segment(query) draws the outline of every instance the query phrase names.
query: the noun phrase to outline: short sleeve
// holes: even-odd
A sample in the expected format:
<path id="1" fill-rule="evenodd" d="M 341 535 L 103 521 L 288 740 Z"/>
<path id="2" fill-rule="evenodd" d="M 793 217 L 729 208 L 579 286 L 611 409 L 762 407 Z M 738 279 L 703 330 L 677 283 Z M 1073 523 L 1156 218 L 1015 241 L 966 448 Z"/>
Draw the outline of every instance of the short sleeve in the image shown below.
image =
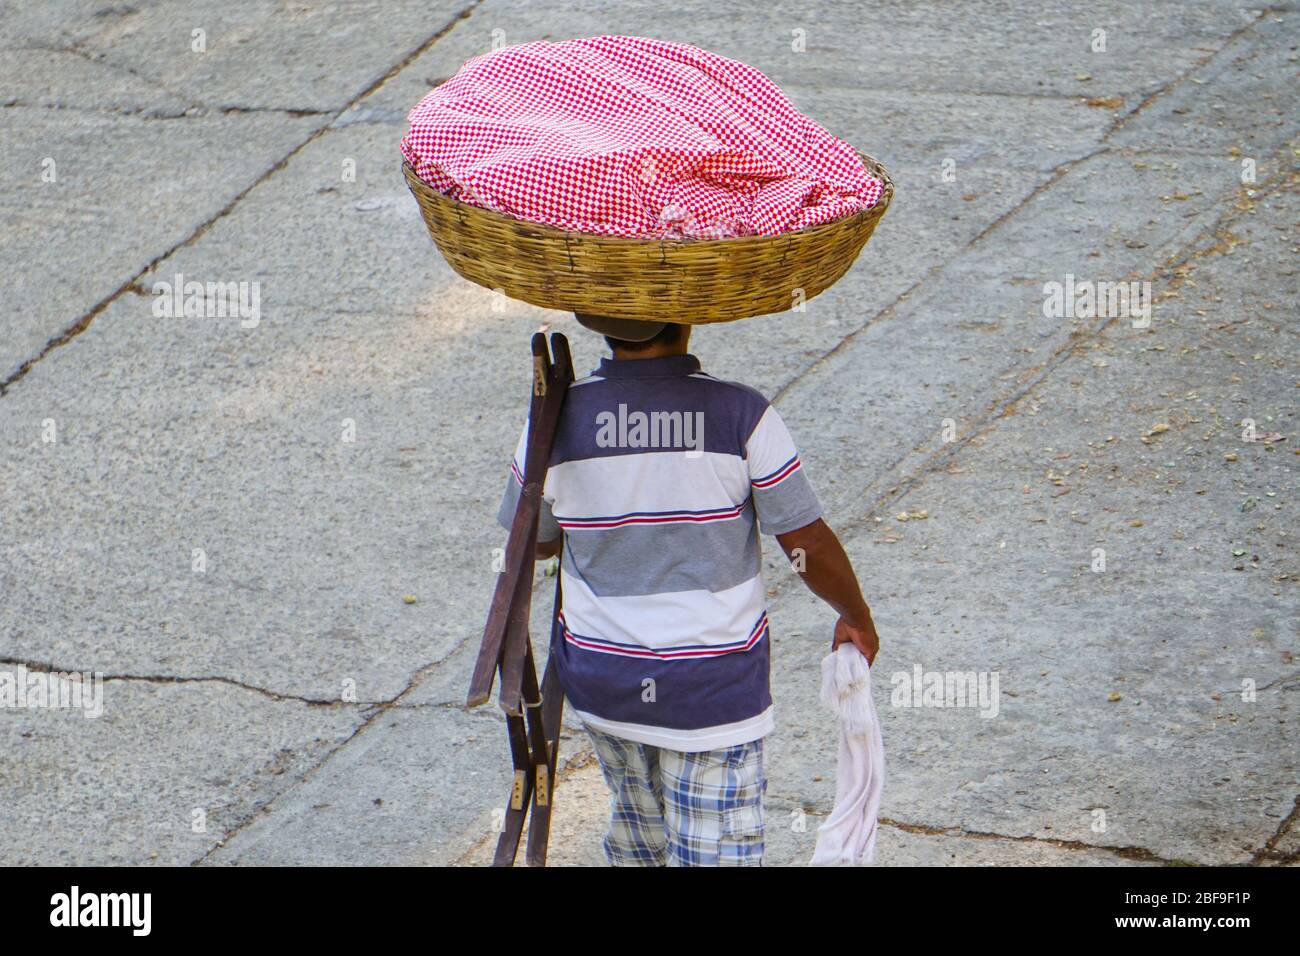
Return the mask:
<path id="1" fill-rule="evenodd" d="M 511 527 L 522 489 L 527 441 L 528 424 L 525 422 L 513 457 L 511 461 L 505 489 L 497 516 L 498 523 L 508 531 Z M 543 497 L 541 504 L 538 535 L 538 542 L 549 542 L 560 536 L 561 530 L 554 517 L 550 503 Z"/>
<path id="2" fill-rule="evenodd" d="M 775 408 L 768 405 L 747 441 L 746 456 L 753 499 L 761 530 L 765 534 L 778 535 L 804 527 L 822 516 L 821 505 L 805 473 L 791 435 Z"/>

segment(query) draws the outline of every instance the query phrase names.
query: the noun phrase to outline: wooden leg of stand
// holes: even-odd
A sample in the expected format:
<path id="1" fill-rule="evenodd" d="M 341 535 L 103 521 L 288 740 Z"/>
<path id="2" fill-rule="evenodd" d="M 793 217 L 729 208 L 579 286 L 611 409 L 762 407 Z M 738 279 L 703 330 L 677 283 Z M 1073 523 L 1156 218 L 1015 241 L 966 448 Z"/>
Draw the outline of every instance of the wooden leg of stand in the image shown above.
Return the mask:
<path id="1" fill-rule="evenodd" d="M 530 866 L 545 866 L 546 862 L 558 759 L 559 736 L 561 727 L 564 695 L 559 678 L 556 657 L 557 642 L 563 639 L 560 629 L 559 618 L 562 605 L 561 582 L 557 579 L 553 611 L 550 651 L 540 690 L 541 704 L 539 717 L 546 743 L 544 763 L 536 768 L 539 781 L 544 779 L 547 785 L 547 798 L 545 802 L 535 798 L 529 825 L 529 833 L 526 852 L 526 863 Z"/>

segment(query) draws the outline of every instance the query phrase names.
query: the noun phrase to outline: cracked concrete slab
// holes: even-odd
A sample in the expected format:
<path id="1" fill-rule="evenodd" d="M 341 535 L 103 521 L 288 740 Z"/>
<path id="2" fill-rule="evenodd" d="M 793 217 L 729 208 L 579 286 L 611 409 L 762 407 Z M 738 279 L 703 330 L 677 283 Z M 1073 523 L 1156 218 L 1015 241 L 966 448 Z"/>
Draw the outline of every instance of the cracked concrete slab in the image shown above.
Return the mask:
<path id="1" fill-rule="evenodd" d="M 15 334 L 0 346 L 0 382 L 6 382 L 49 341 L 73 328 L 119 287 L 207 222 L 339 111 L 432 41 L 474 6 L 419 2 L 385 4 L 383 17 L 363 17 L 356 5 L 305 5 L 259 2 L 224 8 L 200 2 L 183 4 L 83 4 L 77 25 L 27 13 L 10 20 L 0 41 L 12 53 L 0 75 L 0 141 L 14 161 L 5 164 L 3 213 L 7 223 L 0 258 L 12 280 L 6 296 L 15 304 Z M 204 50 L 192 49 L 191 30 L 204 30 Z M 185 120 L 184 132 L 163 120 Z"/>
<path id="2" fill-rule="evenodd" d="M 1190 80 L 1124 124 L 1110 140 L 1114 145 L 1135 149 L 1195 150 L 1233 157 L 1239 167 L 1241 158 L 1261 159 L 1277 150 L 1298 133 L 1295 115 L 1278 78 L 1295 74 L 1300 57 L 1296 51 L 1294 32 L 1280 11 L 1265 10 L 1252 25 L 1190 75 Z M 1261 179 L 1267 170 L 1257 171 Z"/>
<path id="3" fill-rule="evenodd" d="M 500 449 L 512 445 L 521 421 L 515 398 L 489 377 L 462 381 L 456 371 L 482 356 L 488 336 L 451 338 L 423 316 L 341 315 L 327 322 L 297 314 L 265 323 L 248 338 L 235 322 L 154 320 L 144 298 L 119 300 L 79 337 L 43 361 L 39 380 L 26 379 L 6 396 L 5 448 L 0 472 L 8 501 L 0 576 L 9 595 L 0 617 L 15 657 L 51 657 L 65 666 L 135 672 L 230 677 L 280 693 L 336 699 L 345 680 L 354 681 L 361 701 L 387 700 L 397 694 L 419 668 L 442 657 L 465 637 L 464 620 L 478 619 L 501 534 L 490 521 L 500 496 Z M 500 410 L 429 430 L 440 406 L 463 400 Z M 511 317 L 496 316 L 502 354 L 513 344 Z M 86 360 L 117 381 L 110 391 L 84 373 Z M 62 599 L 51 607 L 44 596 L 57 577 Z M 57 442 L 42 442 L 46 421 L 55 422 Z M 463 443 L 463 427 L 487 437 Z M 344 441 L 348 421 L 355 423 L 356 441 Z M 526 368 L 516 393 L 527 394 Z"/>
<path id="4" fill-rule="evenodd" d="M 50 110 L 24 106 L 0 109 L 0 143 L 8 160 L 0 169 L 0 213 L 7 226 L 0 234 L 0 261 L 4 266 L 3 294 L 8 307 L 5 335 L 0 340 L 0 383 L 9 379 L 20 367 L 168 249 L 190 235 L 320 124 L 320 120 L 264 115 L 218 115 L 153 121 L 144 116 Z"/>
<path id="5" fill-rule="evenodd" d="M 447 865 L 493 827 L 493 808 L 504 808 L 511 780 L 508 759 L 483 760 L 483 751 L 491 747 L 502 758 L 509 754 L 494 715 L 485 710 L 466 712 L 453 709 L 396 707 L 379 715 L 363 731 L 276 802 L 273 813 L 259 817 L 230 838 L 203 862 L 214 865 Z M 452 734 L 460 745 L 447 747 Z"/>
<path id="6" fill-rule="evenodd" d="M 82 53 L 65 47 L 49 46 L 5 47 L 0 62 L 0 104 L 7 108 L 22 106 L 81 112 L 93 111 L 156 118 L 181 116 L 194 107 L 184 97 L 159 87 L 143 77 L 113 68 Z"/>
<path id="7" fill-rule="evenodd" d="M 342 743 L 361 721 L 356 708 L 313 707 L 293 702 L 274 702 L 246 691 L 218 684 L 167 684 L 113 680 L 102 683 L 102 715 L 92 718 L 72 710 L 34 709 L 5 710 L 5 772 L 0 778 L 0 801 L 5 807 L 3 865 L 185 865 L 209 851 L 221 837 L 281 794 L 288 785 Z"/>

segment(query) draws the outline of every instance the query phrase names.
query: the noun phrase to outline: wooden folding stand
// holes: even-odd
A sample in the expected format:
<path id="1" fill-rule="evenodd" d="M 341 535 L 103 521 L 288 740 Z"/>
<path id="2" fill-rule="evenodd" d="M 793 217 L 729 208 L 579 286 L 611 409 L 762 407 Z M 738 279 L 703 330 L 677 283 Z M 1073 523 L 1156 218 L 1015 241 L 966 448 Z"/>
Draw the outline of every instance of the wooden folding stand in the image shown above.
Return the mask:
<path id="1" fill-rule="evenodd" d="M 513 866 L 531 803 L 526 862 L 532 866 L 545 866 L 556 770 L 563 697 L 555 661 L 555 648 L 561 639 L 559 619 L 563 597 L 557 575 L 548 662 L 539 688 L 528 628 L 542 490 L 567 388 L 574 378 L 571 357 L 566 337 L 556 332 L 551 337 L 551 356 L 543 333 L 532 336 L 533 384 L 523 482 L 507 543 L 503 570 L 498 578 L 467 700 L 468 706 L 478 706 L 489 700 L 495 673 L 500 672 L 499 704 L 505 712 L 514 776 L 503 827 L 492 866 Z"/>

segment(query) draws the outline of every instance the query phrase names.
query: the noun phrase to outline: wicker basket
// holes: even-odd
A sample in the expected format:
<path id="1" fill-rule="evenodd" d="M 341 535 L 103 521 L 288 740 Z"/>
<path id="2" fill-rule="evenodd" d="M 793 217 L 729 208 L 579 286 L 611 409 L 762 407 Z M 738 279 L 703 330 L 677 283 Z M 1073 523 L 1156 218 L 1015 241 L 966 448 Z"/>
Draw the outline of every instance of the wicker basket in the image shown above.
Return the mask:
<path id="1" fill-rule="evenodd" d="M 808 300 L 832 285 L 848 270 L 889 206 L 895 187 L 883 167 L 870 156 L 860 154 L 869 172 L 885 185 L 875 206 L 828 223 L 781 235 L 678 241 L 632 239 L 566 231 L 522 220 L 449 198 L 418 179 L 408 163 L 402 169 L 434 241 L 454 270 L 470 281 L 544 308 L 622 318 L 704 324 L 786 311 L 795 304 L 795 289 Z"/>

